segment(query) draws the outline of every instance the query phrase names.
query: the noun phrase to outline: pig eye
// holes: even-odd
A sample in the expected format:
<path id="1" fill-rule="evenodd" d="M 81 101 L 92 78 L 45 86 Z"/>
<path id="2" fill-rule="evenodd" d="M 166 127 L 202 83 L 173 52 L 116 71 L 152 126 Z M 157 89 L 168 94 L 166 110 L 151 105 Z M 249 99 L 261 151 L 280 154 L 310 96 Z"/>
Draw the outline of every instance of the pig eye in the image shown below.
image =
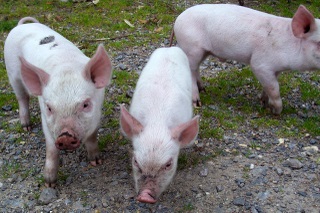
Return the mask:
<path id="1" fill-rule="evenodd" d="M 52 108 L 48 105 L 46 105 L 47 109 L 48 112 L 51 113 L 52 113 Z"/>
<path id="2" fill-rule="evenodd" d="M 141 172 L 142 174 L 142 170 L 139 165 L 136 159 L 134 158 L 133 157 L 133 162 L 134 166 L 138 168 L 140 174 Z"/>
<path id="3" fill-rule="evenodd" d="M 82 108 L 85 112 L 89 112 L 91 110 L 92 106 L 91 102 L 89 101 L 91 100 L 87 100 L 82 103 Z"/>
<path id="4" fill-rule="evenodd" d="M 137 167 L 139 167 L 137 160 L 134 158 L 134 165 Z"/>
<path id="5" fill-rule="evenodd" d="M 170 159 L 165 165 L 165 170 L 170 170 L 172 166 L 172 159 Z"/>

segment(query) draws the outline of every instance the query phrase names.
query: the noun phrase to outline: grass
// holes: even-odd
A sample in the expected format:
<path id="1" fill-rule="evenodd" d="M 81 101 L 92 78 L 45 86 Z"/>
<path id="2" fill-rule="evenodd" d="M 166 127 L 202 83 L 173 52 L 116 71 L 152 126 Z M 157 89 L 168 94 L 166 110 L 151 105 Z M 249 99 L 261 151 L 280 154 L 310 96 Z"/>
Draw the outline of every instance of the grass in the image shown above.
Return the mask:
<path id="1" fill-rule="evenodd" d="M 189 204 L 185 204 L 182 211 L 184 212 L 187 211 L 191 211 L 195 209 L 194 205 L 191 203 L 187 203 Z"/>
<path id="2" fill-rule="evenodd" d="M 62 34 L 80 48 L 86 55 L 91 56 L 100 42 L 104 44 L 111 58 L 115 57 L 117 53 L 126 51 L 136 47 L 149 49 L 149 45 L 156 45 L 169 38 L 175 18 L 185 9 L 183 4 L 178 5 L 168 0 L 162 1 L 156 0 L 151 3 L 145 0 L 139 1 L 120 0 L 114 1 L 100 0 L 97 6 L 89 2 L 83 3 L 64 2 L 52 0 L 19 1 L 10 0 L 2 2 L 1 7 L 0 23 L 1 41 L 4 41 L 7 34 L 17 23 L 20 18 L 26 16 L 32 16 Z M 206 87 L 206 93 L 200 93 L 203 106 L 194 110 L 195 114 L 201 114 L 199 138 L 204 141 L 211 138 L 220 143 L 227 132 L 240 133 L 256 129 L 275 130 L 274 134 L 280 138 L 301 138 L 307 133 L 313 136 L 320 136 L 320 119 L 318 114 L 312 113 L 312 109 L 295 106 L 294 101 L 308 105 L 320 105 L 319 72 L 313 72 L 307 75 L 314 84 L 308 83 L 295 72 L 282 73 L 279 79 L 284 108 L 280 117 L 275 117 L 267 110 L 261 107 L 258 97 L 261 92 L 261 86 L 252 73 L 250 67 L 246 67 L 241 71 L 235 69 L 227 71 L 218 72 L 215 77 L 210 78 L 202 77 Z M 118 91 L 107 97 L 103 108 L 103 117 L 108 118 L 101 123 L 104 132 L 99 135 L 99 149 L 103 150 L 108 143 L 127 144 L 128 140 L 123 138 L 119 130 L 119 118 L 115 108 L 124 102 L 128 107 L 131 99 L 126 92 L 133 91 L 139 75 L 134 70 L 130 72 L 119 70 L 114 63 L 114 68 L 112 83 Z M 262 2 L 255 9 L 282 16 L 292 17 L 299 4 L 304 4 L 316 17 L 320 17 L 320 1 L 292 1 L 289 5 L 287 0 L 280 0 L 269 3 Z M 0 42 L 0 106 L 11 105 L 14 113 L 18 108 L 18 104 L 8 81 L 3 58 L 3 42 Z M 195 154 L 180 153 L 179 162 L 179 169 L 187 168 L 205 160 L 223 154 L 223 150 L 218 150 L 206 158 Z M 0 128 L 8 132 L 21 132 L 21 127 L 17 125 L 9 125 L 6 112 L 0 110 L 1 124 Z M 4 175 L 8 177 L 19 169 L 19 164 L 5 164 L 6 170 Z M 40 123 L 40 118 L 32 116 L 32 122 Z M 252 142 L 249 146 L 254 149 L 261 145 Z M 124 20 L 128 21 L 135 26 L 131 28 Z M 38 106 L 35 98 L 31 106 Z M 59 179 L 66 179 L 64 175 L 60 174 Z M 299 116 L 299 112 L 305 113 L 307 116 Z M 251 154 L 250 149 L 246 155 Z M 234 151 L 235 155 L 240 153 Z M 290 97 L 295 96 L 295 100 Z"/>
<path id="3" fill-rule="evenodd" d="M 0 173 L 2 178 L 5 179 L 9 178 L 14 174 L 21 170 L 21 164 L 19 162 L 13 161 L 7 161 L 9 162 L 5 162 L 0 169 Z"/>

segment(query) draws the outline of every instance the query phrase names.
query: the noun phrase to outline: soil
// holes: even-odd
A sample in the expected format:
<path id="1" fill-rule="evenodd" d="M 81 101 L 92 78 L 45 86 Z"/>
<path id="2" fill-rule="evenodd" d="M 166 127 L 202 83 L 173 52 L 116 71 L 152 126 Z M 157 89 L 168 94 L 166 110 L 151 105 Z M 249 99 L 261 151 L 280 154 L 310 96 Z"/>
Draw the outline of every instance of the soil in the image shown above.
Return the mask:
<path id="1" fill-rule="evenodd" d="M 45 187 L 42 178 L 45 156 L 45 141 L 41 128 L 41 123 L 34 123 L 32 131 L 23 133 L 11 132 L 5 129 L 0 129 L 0 167 L 16 171 L 7 177 L 0 175 L 0 212 L 143 212 L 211 212 L 220 213 L 249 212 L 253 213 L 272 212 L 297 212 L 320 213 L 320 173 L 319 156 L 320 136 L 312 136 L 306 133 L 304 137 L 278 138 L 276 133 L 279 129 L 273 128 L 252 128 L 245 125 L 239 129 L 225 132 L 224 138 L 220 140 L 213 138 L 198 138 L 194 146 L 181 151 L 185 155 L 193 154 L 200 157 L 213 156 L 219 149 L 219 154 L 215 157 L 186 168 L 179 168 L 172 183 L 162 195 L 156 204 L 144 204 L 136 201 L 130 159 L 132 147 L 130 143 L 121 146 L 115 141 L 107 144 L 102 153 L 104 164 L 93 168 L 87 161 L 84 146 L 73 152 L 61 152 L 59 174 L 59 180 L 56 188 L 52 190 Z M 113 59 L 113 64 L 122 64 L 123 68 L 129 70 L 135 70 L 138 63 L 142 68 L 155 47 L 167 45 L 167 40 L 155 44 L 149 49 L 138 49 L 128 50 L 125 54 L 118 52 L 121 57 Z M 310 107 L 310 113 L 320 115 L 320 106 L 303 102 L 300 97 L 293 96 L 291 102 L 299 112 L 305 107 Z M 14 125 L 17 121 L 18 113 L 2 106 L 2 110 L 6 110 L 6 116 L 0 118 Z M 110 133 L 107 122 L 110 118 L 104 117 L 99 132 L 100 137 Z M 209 58 L 203 64 L 208 66 L 202 66 L 202 75 L 212 75 L 212 68 L 210 61 L 215 59 Z M 230 62 L 222 63 L 215 61 L 216 66 L 226 69 L 230 69 L 240 64 Z M 319 87 L 319 83 L 311 80 L 309 72 L 296 74 L 300 77 Z M 110 100 L 117 89 L 112 84 L 106 95 L 106 101 Z M 39 109 L 35 99 L 31 110 L 33 116 L 39 117 Z M 268 149 L 253 148 L 251 143 L 267 145 Z M 112 117 L 119 117 L 119 108 L 115 108 Z M 294 115 L 307 119 L 308 115 L 299 113 Z M 260 91 L 248 91 L 254 94 Z M 217 107 L 212 105 L 213 111 Z M 256 2 L 252 1 L 248 6 Z"/>

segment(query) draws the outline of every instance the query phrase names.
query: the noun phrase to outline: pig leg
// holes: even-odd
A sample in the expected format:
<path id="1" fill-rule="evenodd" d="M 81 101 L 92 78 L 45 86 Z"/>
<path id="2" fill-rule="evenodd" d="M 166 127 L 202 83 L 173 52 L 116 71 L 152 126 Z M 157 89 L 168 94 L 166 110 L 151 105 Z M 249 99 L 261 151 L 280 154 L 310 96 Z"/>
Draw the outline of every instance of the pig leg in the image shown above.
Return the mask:
<path id="1" fill-rule="evenodd" d="M 201 104 L 199 92 L 204 90 L 203 84 L 199 73 L 199 66 L 202 61 L 206 58 L 208 54 L 206 54 L 204 50 L 200 49 L 196 49 L 194 50 L 187 53 L 187 54 L 192 75 L 192 96 L 193 104 L 195 107 L 197 106 L 201 107 Z"/>
<path id="2" fill-rule="evenodd" d="M 93 134 L 86 140 L 85 144 L 88 154 L 88 158 L 92 166 L 96 166 L 98 164 L 102 164 L 102 159 L 100 159 L 99 152 L 97 137 L 97 130 L 95 130 Z"/>
<path id="3" fill-rule="evenodd" d="M 15 80 L 15 82 L 11 82 L 11 84 L 16 95 L 18 101 L 19 107 L 19 115 L 20 121 L 22 126 L 25 131 L 30 131 L 31 129 L 30 117 L 29 108 L 29 95 L 22 83 L 21 80 Z"/>
<path id="4" fill-rule="evenodd" d="M 263 91 L 261 96 L 261 100 L 264 106 L 270 108 L 273 114 L 278 115 L 281 113 L 282 109 L 282 101 L 280 95 L 279 85 L 277 77 L 279 73 L 274 73 L 273 71 L 269 70 L 255 70 L 253 67 L 253 71 L 261 84 L 263 88 Z"/>
<path id="5" fill-rule="evenodd" d="M 46 157 L 44 171 L 45 186 L 54 188 L 56 184 L 57 180 L 57 176 L 59 164 L 59 149 L 56 148 L 55 142 L 53 138 L 51 136 L 50 132 L 46 123 L 45 115 L 41 114 L 42 123 L 43 131 L 45 136 L 46 142 Z"/>
<path id="6" fill-rule="evenodd" d="M 56 184 L 57 180 L 57 176 L 59 163 L 59 150 L 57 149 L 53 140 L 52 141 L 48 141 L 48 139 L 46 136 L 46 156 L 44 174 L 45 182 L 45 186 L 54 188 Z"/>

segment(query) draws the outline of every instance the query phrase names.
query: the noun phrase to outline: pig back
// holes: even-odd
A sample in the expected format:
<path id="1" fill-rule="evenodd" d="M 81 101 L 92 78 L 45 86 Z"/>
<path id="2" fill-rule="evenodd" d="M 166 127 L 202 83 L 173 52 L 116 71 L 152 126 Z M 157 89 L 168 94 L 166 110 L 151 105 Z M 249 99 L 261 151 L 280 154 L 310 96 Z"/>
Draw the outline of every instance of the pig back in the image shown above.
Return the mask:
<path id="1" fill-rule="evenodd" d="M 11 49 L 11 52 L 14 52 L 13 60 L 18 60 L 15 58 L 22 56 L 30 63 L 37 67 L 42 69 L 49 73 L 55 65 L 60 64 L 66 61 L 70 61 L 75 60 L 79 61 L 83 64 L 87 63 L 89 60 L 74 44 L 55 31 L 44 25 L 39 23 L 30 23 L 16 26 L 9 34 L 6 40 L 7 49 Z"/>
<path id="2" fill-rule="evenodd" d="M 170 126 L 171 121 L 180 123 L 188 121 L 192 115 L 192 89 L 191 72 L 189 66 L 188 60 L 184 52 L 179 47 L 172 47 L 170 48 L 159 48 L 152 54 L 147 64 L 141 74 L 136 86 L 130 109 L 131 114 L 139 120 L 143 125 L 147 125 L 147 122 L 164 122 L 165 124 Z"/>
<path id="3" fill-rule="evenodd" d="M 291 37 L 290 24 L 291 19 L 276 16 L 248 8 L 227 4 L 204 4 L 192 7 L 180 14 L 176 20 L 174 30 L 178 44 L 182 49 L 190 55 L 196 50 L 200 49 L 205 52 L 209 53 L 222 59 L 230 59 L 249 64 L 252 56 L 255 52 L 269 48 L 280 49 L 282 45 L 287 43 L 288 36 Z"/>

